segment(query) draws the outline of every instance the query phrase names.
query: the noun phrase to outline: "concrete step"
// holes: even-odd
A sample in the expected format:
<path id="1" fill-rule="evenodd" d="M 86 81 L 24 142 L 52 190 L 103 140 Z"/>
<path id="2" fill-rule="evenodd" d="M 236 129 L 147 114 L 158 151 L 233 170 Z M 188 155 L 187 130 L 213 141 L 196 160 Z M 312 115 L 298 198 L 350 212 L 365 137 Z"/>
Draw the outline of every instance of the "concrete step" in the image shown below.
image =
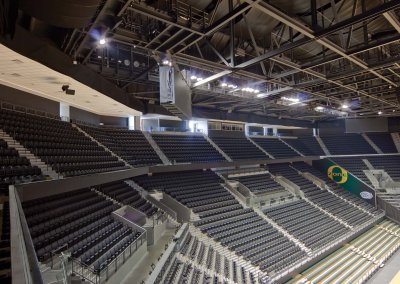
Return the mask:
<path id="1" fill-rule="evenodd" d="M 330 153 L 328 149 L 321 138 L 319 136 L 315 136 L 316 139 L 323 151 L 324 151 L 325 155 L 330 155 Z"/>
<path id="2" fill-rule="evenodd" d="M 392 138 L 398 152 L 400 152 L 400 137 L 399 133 L 391 133 Z"/>
<path id="3" fill-rule="evenodd" d="M 51 167 L 46 165 L 39 157 L 37 157 L 17 141 L 12 138 L 12 137 L 2 130 L 0 128 L 0 138 L 1 138 L 6 141 L 9 147 L 12 147 L 16 149 L 18 153 L 21 157 L 25 157 L 30 161 L 31 165 L 39 167 L 44 175 L 46 175 L 52 178 L 53 179 L 58 179 L 63 178 L 61 174 L 56 173 Z"/>
<path id="4" fill-rule="evenodd" d="M 164 154 L 155 141 L 149 132 L 145 131 L 142 131 L 143 134 L 159 157 L 165 166 L 166 165 L 170 165 L 172 164 L 171 161 L 169 161 L 168 157 Z"/>
<path id="5" fill-rule="evenodd" d="M 280 138 L 278 138 L 278 139 L 290 148 L 301 156 L 303 157 L 306 155 L 304 155 L 296 149 L 293 147 L 288 143 L 284 140 Z"/>
<path id="6" fill-rule="evenodd" d="M 247 139 L 259 149 L 266 155 L 270 158 L 273 159 L 275 159 L 274 156 L 264 150 L 264 148 L 263 148 L 259 145 L 253 140 L 252 141 L 251 137 L 247 137 Z"/>
<path id="7" fill-rule="evenodd" d="M 208 135 L 204 134 L 203 135 L 203 136 L 217 151 L 228 161 L 232 162 L 232 159 L 213 141 L 212 140 Z"/>
<path id="8" fill-rule="evenodd" d="M 382 150 L 369 138 L 367 134 L 363 133 L 362 136 L 378 154 L 383 154 Z"/>
<path id="9" fill-rule="evenodd" d="M 83 133 L 86 137 L 90 138 L 90 139 L 101 147 L 108 152 L 113 156 L 118 158 L 118 160 L 122 162 L 127 166 L 131 168 L 133 167 L 127 162 L 119 156 L 112 151 L 107 147 L 98 141 L 93 137 L 82 129 L 77 125 L 76 124 L 72 124 L 72 126 L 78 130 L 79 132 Z"/>

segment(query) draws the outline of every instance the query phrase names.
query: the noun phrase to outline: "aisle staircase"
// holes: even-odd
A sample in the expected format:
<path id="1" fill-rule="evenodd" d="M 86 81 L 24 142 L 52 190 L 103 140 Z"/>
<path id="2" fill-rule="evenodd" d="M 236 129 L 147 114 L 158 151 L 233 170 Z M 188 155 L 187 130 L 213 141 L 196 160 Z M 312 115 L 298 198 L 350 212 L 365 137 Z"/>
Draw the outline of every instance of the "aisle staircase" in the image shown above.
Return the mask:
<path id="1" fill-rule="evenodd" d="M 162 151 L 157 144 L 149 132 L 145 131 L 142 131 L 143 134 L 151 146 L 157 154 L 165 166 L 166 165 L 171 165 L 172 163 Z"/>
<path id="2" fill-rule="evenodd" d="M 370 145 L 378 154 L 383 154 L 382 150 L 368 137 L 369 136 L 364 133 L 362 135 L 362 136 Z"/>
<path id="3" fill-rule="evenodd" d="M 328 149 L 321 138 L 318 136 L 314 136 L 319 144 L 321 148 L 327 156 L 331 155 Z"/>
<path id="4" fill-rule="evenodd" d="M 30 162 L 32 166 L 36 166 L 40 168 L 43 174 L 48 176 L 52 178 L 53 179 L 61 179 L 64 177 L 60 174 L 59 174 L 55 171 L 38 157 L 36 156 L 5 132 L 4 131 L 0 129 L 0 139 L 2 139 L 7 142 L 8 146 L 16 149 L 20 157 L 26 157 Z"/>
<path id="5" fill-rule="evenodd" d="M 218 151 L 227 161 L 232 162 L 232 160 L 218 145 L 207 136 L 209 135 L 203 134 L 203 137 Z"/>
<path id="6" fill-rule="evenodd" d="M 98 141 L 93 137 L 77 125 L 76 124 L 72 124 L 72 127 L 76 128 L 79 132 L 83 133 L 83 134 L 94 142 L 101 147 L 106 151 L 110 153 L 111 155 L 115 157 L 121 162 L 122 162 L 127 166 L 131 168 L 132 168 L 132 166 L 119 156 L 116 154 L 106 146 Z"/>
<path id="7" fill-rule="evenodd" d="M 398 133 L 391 133 L 392 138 L 398 152 L 400 153 L 400 134 Z"/>

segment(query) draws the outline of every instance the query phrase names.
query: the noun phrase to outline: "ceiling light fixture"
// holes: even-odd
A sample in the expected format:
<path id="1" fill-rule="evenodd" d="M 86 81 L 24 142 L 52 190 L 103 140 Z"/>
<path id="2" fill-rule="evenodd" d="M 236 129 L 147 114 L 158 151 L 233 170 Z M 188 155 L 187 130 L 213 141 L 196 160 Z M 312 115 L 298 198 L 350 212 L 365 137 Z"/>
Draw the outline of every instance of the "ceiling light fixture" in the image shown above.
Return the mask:
<path id="1" fill-rule="evenodd" d="M 383 112 L 382 111 L 378 111 L 378 115 L 382 115 Z"/>
<path id="2" fill-rule="evenodd" d="M 106 43 L 106 39 L 105 38 L 101 38 L 99 41 L 100 46 L 101 45 L 105 45 Z"/>
<path id="3" fill-rule="evenodd" d="M 343 104 L 342 107 L 344 109 L 348 109 L 350 107 L 346 104 Z"/>

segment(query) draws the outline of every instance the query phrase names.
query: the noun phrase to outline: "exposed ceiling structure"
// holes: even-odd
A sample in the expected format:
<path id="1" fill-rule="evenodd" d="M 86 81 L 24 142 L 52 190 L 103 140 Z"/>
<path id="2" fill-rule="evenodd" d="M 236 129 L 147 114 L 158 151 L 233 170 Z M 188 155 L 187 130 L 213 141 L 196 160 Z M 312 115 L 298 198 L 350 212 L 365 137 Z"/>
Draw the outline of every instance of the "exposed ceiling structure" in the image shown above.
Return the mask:
<path id="1" fill-rule="evenodd" d="M 399 95 L 400 87 L 400 24 L 399 20 L 400 0 L 384 1 L 380 0 L 237 0 L 178 1 L 174 0 L 111 0 L 93 1 L 85 7 L 77 1 L 68 1 L 78 11 L 82 6 L 81 15 L 67 21 L 71 7 L 64 7 L 63 23 L 57 26 L 53 18 L 48 19 L 37 11 L 32 15 L 22 0 L 19 22 L 33 32 L 51 40 L 77 63 L 86 65 L 111 81 L 131 95 L 154 104 L 158 104 L 158 64 L 171 64 L 188 75 L 187 80 L 192 88 L 192 105 L 231 112 L 243 112 L 280 117 L 314 120 L 348 116 L 352 117 L 397 116 L 400 111 Z M 49 6 L 47 13 L 63 12 Z M 85 16 L 87 24 L 79 25 Z M 99 44 L 99 39 L 105 39 L 106 44 Z M 88 17 L 89 8 L 93 16 Z"/>
<path id="2" fill-rule="evenodd" d="M 140 113 L 79 82 L 71 78 L 53 70 L 39 63 L 19 54 L 8 48 L 0 44 L 0 66 L 2 66 L 0 73 L 0 84 L 1 84 L 46 98 L 51 100 L 68 104 L 75 107 L 101 115 L 123 117 L 140 115 Z M 75 91 L 75 95 L 68 95 L 61 88 L 66 85 L 70 88 Z"/>

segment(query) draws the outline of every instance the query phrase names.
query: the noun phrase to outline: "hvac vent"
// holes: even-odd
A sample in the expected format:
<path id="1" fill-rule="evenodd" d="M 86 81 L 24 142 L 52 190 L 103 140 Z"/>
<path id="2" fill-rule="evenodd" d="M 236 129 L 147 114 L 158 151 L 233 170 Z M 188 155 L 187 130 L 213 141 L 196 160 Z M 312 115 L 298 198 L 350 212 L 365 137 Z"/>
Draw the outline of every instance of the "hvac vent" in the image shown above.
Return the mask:
<path id="1" fill-rule="evenodd" d="M 18 59 L 15 59 L 11 61 L 17 64 L 21 64 L 24 62 Z"/>

